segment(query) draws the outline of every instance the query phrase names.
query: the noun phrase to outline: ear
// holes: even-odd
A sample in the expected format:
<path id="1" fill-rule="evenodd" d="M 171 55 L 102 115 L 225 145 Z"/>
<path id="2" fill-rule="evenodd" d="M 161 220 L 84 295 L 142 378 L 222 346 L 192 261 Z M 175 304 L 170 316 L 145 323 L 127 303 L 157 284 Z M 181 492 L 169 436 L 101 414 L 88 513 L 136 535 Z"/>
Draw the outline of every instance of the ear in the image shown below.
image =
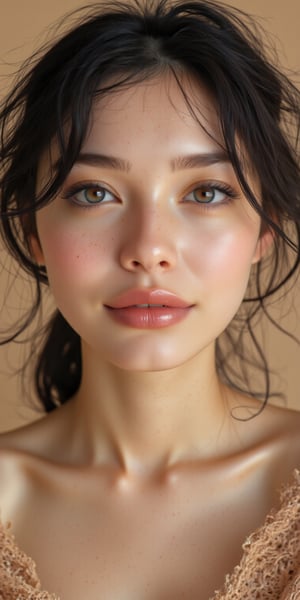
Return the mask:
<path id="1" fill-rule="evenodd" d="M 255 253 L 252 260 L 252 264 L 256 264 L 266 255 L 268 251 L 274 243 L 275 233 L 273 230 L 265 225 L 263 225 L 262 230 L 259 237 L 256 248 Z"/>
<path id="2" fill-rule="evenodd" d="M 39 240 L 37 236 L 33 234 L 32 233 L 29 237 L 29 246 L 32 257 L 35 259 L 36 263 L 40 266 L 44 266 L 45 262 L 45 261 L 42 249 Z"/>

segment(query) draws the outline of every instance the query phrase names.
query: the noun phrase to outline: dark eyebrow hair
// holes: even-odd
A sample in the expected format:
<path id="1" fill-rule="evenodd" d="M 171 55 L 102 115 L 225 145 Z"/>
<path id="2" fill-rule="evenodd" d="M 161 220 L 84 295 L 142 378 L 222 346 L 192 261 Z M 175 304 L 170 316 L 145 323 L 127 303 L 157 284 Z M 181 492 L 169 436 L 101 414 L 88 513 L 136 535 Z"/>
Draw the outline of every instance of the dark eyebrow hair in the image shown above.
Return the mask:
<path id="1" fill-rule="evenodd" d="M 106 167 L 123 171 L 127 172 L 131 170 L 131 165 L 129 161 L 115 157 L 110 156 L 101 154 L 93 153 L 80 153 L 78 157 L 75 162 L 75 164 L 85 164 L 95 166 Z"/>
<path id="2" fill-rule="evenodd" d="M 171 160 L 171 167 L 172 171 L 183 169 L 211 166 L 210 165 L 222 162 L 230 162 L 227 153 L 223 150 L 219 151 L 209 152 L 205 153 L 188 155 L 189 156 L 179 156 Z M 84 164 L 109 168 L 129 172 L 131 168 L 131 165 L 129 161 L 116 157 L 94 153 L 80 153 L 74 164 Z"/>
<path id="3" fill-rule="evenodd" d="M 173 171 L 183 169 L 202 167 L 204 167 L 219 163 L 229 162 L 229 158 L 227 153 L 224 149 L 219 151 L 216 151 L 198 154 L 194 154 L 186 156 L 181 156 L 174 158 L 171 162 L 171 166 Z"/>

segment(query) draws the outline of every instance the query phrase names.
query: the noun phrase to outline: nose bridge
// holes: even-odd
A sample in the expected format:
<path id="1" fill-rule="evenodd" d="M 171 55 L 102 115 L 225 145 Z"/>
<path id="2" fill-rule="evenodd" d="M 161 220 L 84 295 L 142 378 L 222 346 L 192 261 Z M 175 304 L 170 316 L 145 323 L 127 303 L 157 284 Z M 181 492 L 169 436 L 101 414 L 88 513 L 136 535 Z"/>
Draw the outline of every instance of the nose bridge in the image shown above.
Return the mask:
<path id="1" fill-rule="evenodd" d="M 167 203 L 163 203 L 157 200 L 149 203 L 145 202 L 138 202 L 135 208 L 131 213 L 129 217 L 130 225 L 127 230 L 127 234 L 123 241 L 121 253 L 121 260 L 126 269 L 141 269 L 149 271 L 158 268 L 170 268 L 176 263 L 176 238 L 174 230 L 172 226 L 173 220 L 170 210 L 167 210 Z"/>
<path id="2" fill-rule="evenodd" d="M 140 210 L 138 216 L 138 228 L 136 228 L 140 230 L 141 240 L 145 243 L 149 242 L 150 246 L 155 242 L 160 245 L 161 232 L 167 227 L 169 220 L 169 216 L 164 208 L 161 203 L 157 202 L 154 203 L 149 206 L 145 205 L 146 206 L 140 205 Z"/>

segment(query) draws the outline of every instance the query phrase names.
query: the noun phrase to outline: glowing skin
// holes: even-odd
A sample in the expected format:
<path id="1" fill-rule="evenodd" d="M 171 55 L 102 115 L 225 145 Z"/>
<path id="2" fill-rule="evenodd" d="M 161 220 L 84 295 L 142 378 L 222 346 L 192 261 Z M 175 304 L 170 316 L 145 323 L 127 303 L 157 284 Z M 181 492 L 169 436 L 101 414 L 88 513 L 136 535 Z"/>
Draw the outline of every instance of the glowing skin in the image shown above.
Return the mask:
<path id="1" fill-rule="evenodd" d="M 60 196 L 37 214 L 37 224 L 43 253 L 38 260 L 46 262 L 50 282 L 58 307 L 89 347 L 105 360 L 123 369 L 142 370 L 159 370 L 172 368 L 187 361 L 212 344 L 234 316 L 243 298 L 252 264 L 260 258 L 260 219 L 242 195 L 231 165 L 226 161 L 190 168 L 171 168 L 177 157 L 222 155 L 218 124 L 210 97 L 201 89 L 200 111 L 204 127 L 208 128 L 214 139 L 205 132 L 190 114 L 175 81 L 170 78 L 126 91 L 100 102 L 93 112 L 92 128 L 82 149 L 82 155 L 104 155 L 120 158 L 129 165 L 126 171 L 97 164 L 97 158 L 77 163 L 64 185 Z M 121 326 L 112 319 L 105 307 L 114 297 L 132 288 L 162 288 L 184 298 L 193 308 L 178 325 L 160 330 L 145 331 L 138 328 Z M 210 204 L 197 203 L 192 196 L 194 190 L 204 185 L 204 191 L 210 182 L 232 190 L 233 198 L 227 197 L 225 192 L 215 189 L 215 200 Z M 108 190 L 101 203 L 88 204 L 82 191 L 70 198 L 72 189 L 84 182 L 91 188 L 88 197 L 94 200 L 93 186 L 100 185 Z"/>
<path id="2" fill-rule="evenodd" d="M 90 132 L 83 146 L 81 161 L 74 166 L 57 199 L 37 213 L 38 240 L 32 237 L 31 243 L 37 262 L 45 263 L 56 304 L 82 339 L 83 374 L 79 391 L 67 404 L 36 424 L 0 437 L 0 507 L 3 520 L 10 520 L 19 545 L 34 558 L 44 587 L 60 595 L 63 600 L 208 600 L 240 559 L 242 542 L 263 520 L 276 501 L 278 486 L 287 481 L 300 459 L 299 414 L 270 406 L 258 417 L 250 421 L 232 419 L 231 409 L 239 408 L 235 415 L 245 419 L 259 409 L 259 402 L 233 392 L 219 382 L 215 369 L 215 341 L 233 318 L 245 294 L 252 265 L 259 260 L 272 241 L 269 232 L 260 237 L 260 219 L 243 196 L 231 166 L 223 152 L 217 117 L 212 99 L 200 85 L 184 85 L 197 104 L 202 127 L 193 119 L 173 78 L 152 80 L 102 100 L 93 109 Z M 40 165 L 39 186 L 48 175 L 49 165 L 45 156 Z M 99 155 L 115 157 L 111 163 Z M 144 305 L 163 304 L 158 309 Z"/>

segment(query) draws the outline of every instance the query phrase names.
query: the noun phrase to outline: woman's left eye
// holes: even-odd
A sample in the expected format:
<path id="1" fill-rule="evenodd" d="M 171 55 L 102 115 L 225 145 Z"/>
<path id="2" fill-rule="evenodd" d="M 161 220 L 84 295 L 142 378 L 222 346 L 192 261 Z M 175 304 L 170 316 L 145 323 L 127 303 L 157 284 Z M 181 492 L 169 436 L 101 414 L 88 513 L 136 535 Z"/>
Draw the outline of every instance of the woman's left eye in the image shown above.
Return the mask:
<path id="1" fill-rule="evenodd" d="M 184 197 L 184 201 L 195 202 L 199 204 L 206 205 L 212 204 L 215 205 L 222 204 L 226 203 L 229 199 L 236 197 L 234 190 L 230 187 L 226 186 L 207 184 L 203 184 L 196 187 L 187 195 Z"/>
<path id="2" fill-rule="evenodd" d="M 90 184 L 92 185 L 86 185 L 74 186 L 67 190 L 66 195 L 65 193 L 64 198 L 69 199 L 75 204 L 83 206 L 90 206 L 113 201 L 116 199 L 115 195 L 103 186 Z"/>

